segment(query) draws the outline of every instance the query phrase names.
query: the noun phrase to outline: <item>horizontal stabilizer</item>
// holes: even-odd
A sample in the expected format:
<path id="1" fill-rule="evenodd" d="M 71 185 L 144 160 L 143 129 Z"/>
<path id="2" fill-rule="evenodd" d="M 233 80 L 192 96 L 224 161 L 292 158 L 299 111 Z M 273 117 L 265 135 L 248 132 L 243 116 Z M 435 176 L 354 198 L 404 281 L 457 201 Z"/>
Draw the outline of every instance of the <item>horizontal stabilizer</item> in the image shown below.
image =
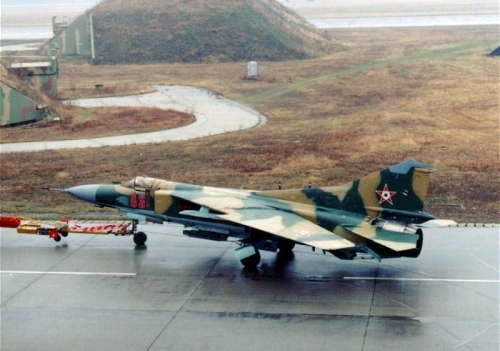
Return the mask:
<path id="1" fill-rule="evenodd" d="M 385 247 L 391 250 L 398 252 L 412 250 L 419 246 L 419 241 L 421 238 L 421 229 L 415 228 L 412 230 L 416 233 L 410 232 L 405 232 L 403 228 L 396 230 L 387 230 L 364 222 L 358 226 L 344 226 L 345 229 L 353 233 Z"/>
<path id="2" fill-rule="evenodd" d="M 378 228 L 376 237 L 371 240 L 394 251 L 398 252 L 410 250 L 417 248 L 417 243 L 419 239 L 419 235 L 413 234 L 394 232 L 389 231 Z"/>

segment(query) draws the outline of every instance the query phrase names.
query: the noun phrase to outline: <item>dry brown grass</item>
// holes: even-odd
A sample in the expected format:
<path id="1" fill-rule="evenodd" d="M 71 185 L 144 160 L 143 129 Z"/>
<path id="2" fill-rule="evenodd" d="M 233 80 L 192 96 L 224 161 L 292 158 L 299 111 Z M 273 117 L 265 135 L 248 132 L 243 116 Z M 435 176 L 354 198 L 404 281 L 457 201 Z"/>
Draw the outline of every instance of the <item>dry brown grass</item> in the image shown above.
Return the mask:
<path id="1" fill-rule="evenodd" d="M 184 142 L 99 149 L 55 151 L 1 156 L 2 166 L 1 183 L 2 211 L 74 213 L 93 209 L 62 194 L 42 192 L 39 187 L 49 184 L 56 187 L 65 187 L 85 183 L 106 182 L 129 179 L 139 174 L 201 184 L 271 190 L 279 180 L 288 188 L 304 186 L 309 181 L 318 186 L 340 184 L 411 157 L 427 163 L 439 169 L 431 183 L 427 212 L 461 221 L 499 221 L 499 72 L 498 59 L 485 56 L 498 44 L 498 27 L 351 30 L 331 31 L 332 36 L 343 44 L 343 50 L 324 58 L 293 62 L 259 63 L 260 80 L 254 81 L 243 80 L 247 67 L 242 63 L 218 64 L 167 64 L 93 67 L 86 64 L 62 63 L 59 90 L 69 98 L 80 97 L 78 92 L 100 80 L 145 89 L 155 84 L 179 84 L 205 87 L 250 105 L 269 118 L 268 124 L 256 129 Z M 67 91 L 70 86 L 76 87 L 70 95 Z"/>
<path id="2" fill-rule="evenodd" d="M 71 106 L 64 109 L 65 115 L 59 124 L 54 125 L 42 122 L 35 125 L 30 125 L 11 128 L 5 128 L 0 131 L 0 142 L 23 142 L 53 140 L 64 140 L 94 138 L 127 134 L 135 134 L 175 128 L 193 123 L 196 119 L 193 115 L 184 112 L 154 108 L 120 107 L 102 107 L 90 109 Z"/>

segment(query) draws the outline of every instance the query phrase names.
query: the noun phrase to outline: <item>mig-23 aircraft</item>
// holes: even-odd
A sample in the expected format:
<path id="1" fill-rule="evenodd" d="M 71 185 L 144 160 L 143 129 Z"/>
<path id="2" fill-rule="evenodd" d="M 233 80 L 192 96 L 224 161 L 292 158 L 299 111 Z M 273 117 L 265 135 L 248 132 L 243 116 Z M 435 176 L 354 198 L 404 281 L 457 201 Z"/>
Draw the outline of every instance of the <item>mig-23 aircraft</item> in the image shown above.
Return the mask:
<path id="1" fill-rule="evenodd" d="M 260 261 L 260 250 L 288 253 L 298 244 L 328 252 L 340 259 L 350 260 L 367 255 L 378 260 L 399 257 L 419 257 L 423 243 L 423 227 L 448 224 L 422 211 L 428 188 L 432 168 L 415 160 L 408 160 L 342 186 L 285 190 L 257 191 L 201 186 L 145 177 L 139 177 L 122 184 L 96 184 L 75 186 L 65 190 L 70 195 L 99 206 L 117 209 L 133 220 L 134 242 L 138 245 L 144 244 L 147 238 L 145 233 L 137 231 L 137 221 L 142 220 L 158 223 L 168 222 L 179 223 L 185 226 L 183 233 L 187 236 L 225 242 L 230 237 L 236 238 L 239 247 L 235 254 L 245 267 L 256 267 Z"/>

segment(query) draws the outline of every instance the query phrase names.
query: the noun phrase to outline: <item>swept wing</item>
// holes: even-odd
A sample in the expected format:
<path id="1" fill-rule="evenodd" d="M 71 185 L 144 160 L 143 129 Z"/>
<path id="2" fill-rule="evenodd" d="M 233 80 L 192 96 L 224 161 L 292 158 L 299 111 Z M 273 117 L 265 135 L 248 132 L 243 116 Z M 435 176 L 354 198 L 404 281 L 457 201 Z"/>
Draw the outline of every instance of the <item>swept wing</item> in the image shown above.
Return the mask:
<path id="1" fill-rule="evenodd" d="M 314 247 L 319 249 L 331 251 L 355 247 L 353 243 L 292 212 L 274 208 L 269 204 L 246 193 L 246 197 L 241 196 L 220 194 L 213 192 L 202 192 L 172 191 L 169 195 L 189 201 L 209 209 L 214 213 L 209 217 L 213 219 L 217 218 L 262 231 L 278 237 Z M 207 218 L 206 211 L 184 211 L 180 214 L 194 217 Z"/>

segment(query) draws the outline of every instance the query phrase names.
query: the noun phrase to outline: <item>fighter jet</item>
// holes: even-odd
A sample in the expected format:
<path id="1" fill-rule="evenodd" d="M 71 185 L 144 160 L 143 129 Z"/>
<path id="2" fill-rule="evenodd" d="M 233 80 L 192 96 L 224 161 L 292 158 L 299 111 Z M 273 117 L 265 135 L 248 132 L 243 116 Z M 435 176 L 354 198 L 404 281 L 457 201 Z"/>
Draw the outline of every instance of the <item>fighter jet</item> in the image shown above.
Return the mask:
<path id="1" fill-rule="evenodd" d="M 172 222 L 184 225 L 183 233 L 187 236 L 218 241 L 227 241 L 231 237 L 239 245 L 234 254 L 245 267 L 256 267 L 260 262 L 260 249 L 281 254 L 291 253 L 295 245 L 304 245 L 330 253 L 340 259 L 349 260 L 362 257 L 380 260 L 389 258 L 406 257 L 417 258 L 421 252 L 423 244 L 423 228 L 427 226 L 444 225 L 450 222 L 437 220 L 433 215 L 422 212 L 431 174 L 434 170 L 427 165 L 415 160 L 408 160 L 341 186 L 284 190 L 258 191 L 201 186 L 145 177 L 139 177 L 121 184 L 95 184 L 75 186 L 64 190 L 69 194 L 81 200 L 103 207 L 115 208 L 132 219 L 134 240 L 137 245 L 144 245 L 147 239 L 146 233 L 137 232 L 137 222 L 141 220 L 157 223 Z"/>

